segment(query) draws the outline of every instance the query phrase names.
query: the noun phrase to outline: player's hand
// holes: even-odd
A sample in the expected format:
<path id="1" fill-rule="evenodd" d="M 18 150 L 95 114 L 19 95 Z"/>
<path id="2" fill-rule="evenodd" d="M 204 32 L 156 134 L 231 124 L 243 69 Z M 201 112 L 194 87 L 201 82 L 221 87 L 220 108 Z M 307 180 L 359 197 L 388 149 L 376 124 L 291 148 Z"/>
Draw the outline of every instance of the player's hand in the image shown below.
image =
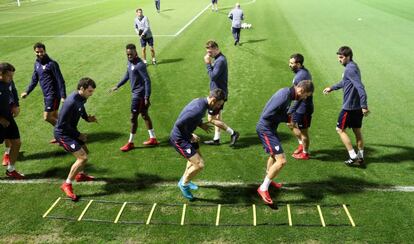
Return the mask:
<path id="1" fill-rule="evenodd" d="M 17 117 L 18 116 L 20 112 L 20 108 L 17 106 L 13 106 L 11 109 L 11 110 L 13 117 Z"/>
<path id="2" fill-rule="evenodd" d="M 10 122 L 4 118 L 0 118 L 0 125 L 5 128 L 7 128 L 10 124 Z"/>
<path id="3" fill-rule="evenodd" d="M 98 123 L 98 122 L 97 118 L 93 115 L 88 115 L 88 122 L 94 122 Z"/>
<path id="4" fill-rule="evenodd" d="M 206 123 L 202 123 L 199 127 L 205 131 L 205 132 L 210 133 L 212 130 L 212 125 L 208 122 L 204 122 Z"/>
<path id="5" fill-rule="evenodd" d="M 146 106 L 148 108 L 151 104 L 149 98 L 145 98 L 144 101 L 145 108 Z"/>
<path id="6" fill-rule="evenodd" d="M 329 87 L 328 87 L 323 90 L 323 94 L 325 94 L 325 95 L 331 92 L 333 90 Z"/>
<path id="7" fill-rule="evenodd" d="M 80 140 L 84 142 L 88 141 L 87 140 L 87 135 L 82 133 L 81 133 L 78 138 Z"/>
<path id="8" fill-rule="evenodd" d="M 27 97 L 28 96 L 27 92 L 23 92 L 22 94 L 21 92 L 21 98 L 23 98 L 23 99 Z"/>
<path id="9" fill-rule="evenodd" d="M 200 141 L 200 137 L 193 133 L 192 136 L 191 140 L 189 141 L 192 143 L 196 143 Z"/>
<path id="10" fill-rule="evenodd" d="M 212 60 L 211 55 L 210 57 L 207 53 L 204 57 L 204 62 L 207 64 L 211 64 L 212 62 Z"/>
<path id="11" fill-rule="evenodd" d="M 118 87 L 114 86 L 116 87 L 112 87 L 109 91 L 110 93 L 118 90 Z"/>
<path id="12" fill-rule="evenodd" d="M 362 108 L 362 112 L 365 117 L 369 115 L 370 111 L 369 112 L 368 108 Z"/>

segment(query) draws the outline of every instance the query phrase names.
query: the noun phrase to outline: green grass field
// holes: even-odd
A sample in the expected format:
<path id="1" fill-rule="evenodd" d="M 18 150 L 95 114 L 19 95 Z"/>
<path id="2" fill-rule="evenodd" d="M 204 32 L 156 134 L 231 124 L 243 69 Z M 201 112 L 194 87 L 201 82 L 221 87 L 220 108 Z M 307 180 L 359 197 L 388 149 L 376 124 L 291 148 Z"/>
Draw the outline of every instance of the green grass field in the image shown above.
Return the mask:
<path id="1" fill-rule="evenodd" d="M 52 127 L 42 120 L 43 100 L 39 86 L 27 99 L 20 101 L 21 113 L 17 119 L 23 143 L 17 167 L 29 180 L 15 185 L 3 176 L 0 180 L 0 242 L 132 242 L 159 243 L 163 242 L 246 243 L 282 242 L 329 243 L 335 242 L 392 243 L 412 243 L 414 230 L 413 155 L 413 69 L 414 3 L 408 0 L 354 0 L 350 1 L 328 0 L 240 0 L 247 22 L 253 25 L 253 29 L 241 31 L 241 46 L 234 47 L 227 15 L 236 0 L 219 0 L 219 12 L 203 11 L 211 1 L 168 0 L 161 3 L 162 12 L 157 14 L 152 0 L 92 0 L 49 0 L 23 1 L 19 8 L 9 0 L 0 0 L 0 59 L 16 66 L 15 81 L 20 94 L 29 84 L 35 57 L 31 46 L 37 41 L 44 42 L 51 57 L 58 61 L 66 81 L 67 93 L 73 91 L 79 79 L 87 75 L 97 81 L 98 88 L 86 105 L 88 111 L 98 117 L 99 124 L 80 123 L 80 131 L 88 133 L 90 153 L 87 171 L 98 178 L 96 184 L 74 184 L 75 192 L 87 200 L 95 199 L 82 221 L 55 220 L 41 217 L 54 201 L 63 195 L 59 188 L 73 162 L 73 156 L 48 142 L 52 137 Z M 200 200 L 189 203 L 183 199 L 175 184 L 182 175 L 185 161 L 167 142 L 170 131 L 181 109 L 194 98 L 208 95 L 209 82 L 203 61 L 205 41 L 212 38 L 217 40 L 229 63 L 229 82 L 230 96 L 223 115 L 226 122 L 241 133 L 240 143 L 234 149 L 227 147 L 228 137 L 223 133 L 224 145 L 217 147 L 200 146 L 207 166 L 196 180 L 202 186 L 196 195 Z M 278 178 L 287 188 L 270 194 L 279 202 L 279 209 L 274 210 L 264 206 L 255 191 L 264 178 L 266 157 L 255 131 L 255 126 L 263 107 L 272 94 L 282 87 L 290 86 L 293 76 L 288 66 L 289 55 L 296 52 L 304 53 L 306 66 L 312 73 L 316 89 L 314 96 L 315 108 L 311 131 L 311 161 L 297 161 L 290 157 L 297 143 L 286 126 L 280 124 L 279 131 L 289 161 Z M 112 95 L 107 92 L 124 74 L 126 61 L 124 46 L 130 42 L 138 44 L 133 27 L 133 20 L 137 6 L 143 8 L 151 23 L 159 65 L 147 66 L 152 80 L 151 115 L 161 146 L 154 148 L 140 148 L 124 154 L 118 149 L 128 140 L 130 91 L 128 84 Z M 337 117 L 343 99 L 341 90 L 325 97 L 322 93 L 323 88 L 340 80 L 343 68 L 338 62 L 335 53 L 342 44 L 353 47 L 355 61 L 359 64 L 367 94 L 371 115 L 364 120 L 367 169 L 348 168 L 342 163 L 348 156 L 335 130 Z M 77 219 L 88 201 L 61 201 L 49 215 Z M 119 222 L 145 222 L 153 203 L 158 203 L 151 225 L 96 222 L 87 219 L 114 221 L 123 202 L 139 202 L 147 205 L 127 204 Z M 136 143 L 147 140 L 148 134 L 140 118 Z M 357 227 L 352 228 L 341 204 L 347 204 Z M 215 227 L 217 204 L 222 204 L 221 227 Z M 322 228 L 316 206 L 321 204 L 327 227 Z M 180 226 L 183 203 L 189 204 L 184 226 Z M 252 203 L 257 207 L 257 226 L 252 226 Z M 288 227 L 287 204 L 291 205 L 293 226 Z M 198 135 L 205 139 L 212 137 L 199 130 Z M 103 205 L 102 200 L 118 202 Z M 183 29 L 196 16 L 202 12 L 200 16 Z"/>

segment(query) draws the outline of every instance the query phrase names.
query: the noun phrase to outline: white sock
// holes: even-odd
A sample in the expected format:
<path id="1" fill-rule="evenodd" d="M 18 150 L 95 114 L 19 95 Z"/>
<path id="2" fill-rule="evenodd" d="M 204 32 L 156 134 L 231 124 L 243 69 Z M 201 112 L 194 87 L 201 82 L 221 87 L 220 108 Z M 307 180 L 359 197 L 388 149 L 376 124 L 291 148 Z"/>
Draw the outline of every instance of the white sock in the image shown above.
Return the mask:
<path id="1" fill-rule="evenodd" d="M 65 183 L 70 184 L 72 184 L 72 182 L 68 177 L 65 182 Z"/>
<path id="2" fill-rule="evenodd" d="M 152 61 L 156 61 L 155 56 L 154 58 L 153 56 Z"/>
<path id="3" fill-rule="evenodd" d="M 350 158 L 353 159 L 357 158 L 357 157 L 356 153 L 354 149 L 353 149 L 349 151 L 348 151 Z"/>
<path id="4" fill-rule="evenodd" d="M 358 152 L 358 157 L 360 158 L 364 158 L 364 150 L 362 149 L 363 150 L 359 149 Z"/>
<path id="5" fill-rule="evenodd" d="M 301 150 L 303 151 L 303 153 L 307 154 L 309 152 L 305 149 Z"/>
<path id="6" fill-rule="evenodd" d="M 216 140 L 220 140 L 220 131 L 215 131 L 214 138 L 212 139 Z"/>
<path id="7" fill-rule="evenodd" d="M 147 64 L 147 61 L 145 60 L 142 61 L 144 62 L 142 63 Z"/>
<path id="8" fill-rule="evenodd" d="M 263 182 L 260 187 L 260 190 L 263 191 L 268 191 L 269 186 L 272 180 L 270 179 L 266 176 Z"/>
<path id="9" fill-rule="evenodd" d="M 135 134 L 130 133 L 130 136 L 128 142 L 133 143 L 134 138 Z"/>
<path id="10" fill-rule="evenodd" d="M 10 154 L 10 147 L 6 147 L 5 150 L 5 154 Z"/>
<path id="11" fill-rule="evenodd" d="M 155 134 L 154 129 L 152 129 L 148 130 L 148 131 L 150 138 L 156 138 Z"/>
<path id="12" fill-rule="evenodd" d="M 228 127 L 226 130 L 226 132 L 230 134 L 231 135 L 235 134 L 234 133 L 234 130 L 232 128 Z"/>
<path id="13" fill-rule="evenodd" d="M 303 144 L 302 140 L 299 140 L 298 138 L 298 142 L 301 146 Z"/>
<path id="14" fill-rule="evenodd" d="M 13 164 L 8 164 L 7 169 L 8 172 L 11 172 L 15 170 L 15 168 L 14 164 L 12 165 Z"/>

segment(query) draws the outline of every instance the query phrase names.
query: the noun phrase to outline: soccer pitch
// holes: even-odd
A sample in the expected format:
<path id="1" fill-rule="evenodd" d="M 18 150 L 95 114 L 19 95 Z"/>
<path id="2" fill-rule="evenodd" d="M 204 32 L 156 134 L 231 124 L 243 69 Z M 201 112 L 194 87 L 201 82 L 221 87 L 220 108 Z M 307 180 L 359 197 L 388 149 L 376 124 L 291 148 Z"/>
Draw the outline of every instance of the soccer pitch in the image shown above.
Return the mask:
<path id="1" fill-rule="evenodd" d="M 17 118 L 23 145 L 16 167 L 27 176 L 27 180 L 16 182 L 2 176 L 0 180 L 0 242 L 167 242 L 246 243 L 283 242 L 330 243 L 334 242 L 413 243 L 414 208 L 413 103 L 413 72 L 414 3 L 409 0 L 239 0 L 247 20 L 254 27 L 241 32 L 241 46 L 234 46 L 227 14 L 238 0 L 219 0 L 219 12 L 211 12 L 208 0 L 175 0 L 161 1 L 161 13 L 156 13 L 153 0 L 98 0 L 90 1 L 49 0 L 23 1 L 20 8 L 12 1 L 0 0 L 0 60 L 12 63 L 17 68 L 14 79 L 19 93 L 23 92 L 29 83 L 35 58 L 32 47 L 35 42 L 45 42 L 49 56 L 58 61 L 66 82 L 67 93 L 73 92 L 80 77 L 88 76 L 97 81 L 97 89 L 86 105 L 87 112 L 97 116 L 99 124 L 78 123 L 80 131 L 88 134 L 89 159 L 87 171 L 98 179 L 92 183 L 74 184 L 75 192 L 85 200 L 75 203 L 61 199 L 49 214 L 75 220 L 41 218 L 58 197 L 65 197 L 59 188 L 75 158 L 59 147 L 48 143 L 52 136 L 52 127 L 42 119 L 43 97 L 38 86 L 28 98 L 20 100 L 21 113 Z M 189 203 L 182 196 L 176 185 L 185 167 L 185 161 L 168 143 L 168 136 L 181 109 L 194 98 L 207 96 L 209 89 L 209 80 L 203 60 L 205 42 L 215 38 L 229 63 L 229 99 L 223 113 L 224 121 L 242 134 L 235 149 L 228 147 L 229 137 L 223 133 L 223 145 L 216 147 L 200 146 L 207 166 L 195 181 L 201 188 L 194 194 L 199 200 Z M 289 56 L 297 52 L 302 53 L 315 83 L 315 109 L 311 130 L 311 159 L 307 161 L 294 160 L 290 155 L 297 146 L 297 141 L 286 126 L 281 124 L 278 130 L 289 162 L 277 178 L 286 187 L 270 193 L 280 209 L 271 209 L 263 204 L 255 190 L 264 178 L 267 157 L 254 129 L 267 100 L 279 89 L 291 85 L 293 74 L 288 66 Z M 126 65 L 125 44 L 138 43 L 133 26 L 136 7 L 141 7 L 150 21 L 155 43 L 158 66 L 148 65 L 152 86 L 150 113 L 160 146 L 148 149 L 139 145 L 149 136 L 140 117 L 136 141 L 138 148 L 123 154 L 119 149 L 128 139 L 130 124 L 130 87 L 126 85 L 112 95 L 108 91 L 124 76 Z M 322 89 L 340 80 L 344 68 L 337 62 L 336 51 L 342 45 L 352 46 L 355 61 L 360 67 L 371 113 L 363 122 L 367 169 L 346 167 L 343 163 L 348 155 L 335 130 L 336 122 L 342 101 L 342 91 L 323 96 Z M 356 226 L 352 227 L 342 204 L 347 206 Z M 327 226 L 323 227 L 316 205 L 320 205 Z M 81 220 L 77 221 L 90 200 L 94 200 Z M 145 224 L 155 202 L 156 207 L 149 225 Z M 221 207 L 220 225 L 216 227 L 218 203 Z M 117 222 L 113 224 L 124 202 L 128 202 Z M 197 134 L 204 140 L 213 137 L 199 130 Z M 292 226 L 289 225 L 287 204 L 291 210 Z M 187 204 L 185 220 L 183 222 L 183 204 Z M 253 211 L 257 219 L 254 227 Z"/>

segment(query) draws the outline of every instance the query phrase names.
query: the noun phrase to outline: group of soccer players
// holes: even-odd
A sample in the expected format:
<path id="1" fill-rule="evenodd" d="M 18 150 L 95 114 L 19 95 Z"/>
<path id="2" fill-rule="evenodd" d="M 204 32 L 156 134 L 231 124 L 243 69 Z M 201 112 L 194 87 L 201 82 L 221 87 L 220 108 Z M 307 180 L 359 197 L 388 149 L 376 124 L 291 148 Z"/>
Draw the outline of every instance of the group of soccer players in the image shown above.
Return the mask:
<path id="1" fill-rule="evenodd" d="M 76 158 L 65 181 L 61 186 L 62 191 L 73 200 L 79 199 L 72 189 L 72 181 L 90 181 L 95 179 L 83 171 L 88 159 L 87 136 L 76 128 L 81 117 L 88 122 L 97 122 L 97 118 L 87 113 L 84 106 L 88 98 L 93 95 L 96 85 L 95 81 L 87 77 L 80 79 L 76 90 L 67 97 L 64 78 L 61 73 L 58 63 L 48 56 L 45 45 L 37 42 L 33 47 L 36 57 L 32 79 L 27 89 L 19 97 L 26 98 L 39 82 L 44 96 L 44 120 L 54 126 L 54 137 L 50 143 L 57 143 Z M 274 204 L 269 192 L 269 187 L 282 188 L 281 184 L 274 181 L 287 161 L 277 130 L 279 123 L 286 123 L 298 140 L 299 145 L 292 155 L 295 159 L 306 160 L 310 158 L 309 147 L 310 143 L 309 130 L 314 109 L 312 94 L 314 90 L 311 73 L 305 68 L 303 55 L 296 53 L 289 58 L 289 66 L 295 74 L 291 87 L 283 88 L 277 91 L 267 102 L 256 126 L 256 131 L 268 156 L 266 174 L 262 183 L 256 191 L 266 204 Z M 230 146 L 234 146 L 241 135 L 223 122 L 221 112 L 229 96 L 227 59 L 220 50 L 217 42 L 210 40 L 206 43 L 206 53 L 204 60 L 210 81 L 210 91 L 209 96 L 195 99 L 185 106 L 179 115 L 171 131 L 169 142 L 187 161 L 184 173 L 177 184 L 183 196 L 190 200 L 194 199 L 192 191 L 199 188 L 192 180 L 204 167 L 204 160 L 200 153 L 199 144 L 200 139 L 194 132 L 197 127 L 209 132 L 215 127 L 213 140 L 203 142 L 208 145 L 220 145 L 221 129 L 230 135 Z M 364 144 L 361 130 L 363 116 L 368 115 L 367 96 L 361 80 L 361 76 L 358 66 L 353 60 L 353 54 L 351 48 L 344 46 L 337 51 L 339 61 L 345 68 L 342 80 L 338 83 L 323 90 L 324 95 L 342 88 L 344 93 L 342 110 L 339 115 L 336 129 L 349 154 L 349 159 L 345 161 L 346 165 L 364 167 Z M 134 148 L 134 139 L 138 124 L 138 116 L 141 114 L 149 133 L 149 139 L 142 144 L 154 146 L 158 144 L 148 111 L 150 104 L 151 82 L 144 59 L 139 58 L 135 44 L 126 44 L 127 70 L 123 78 L 110 91 L 116 91 L 129 80 L 132 94 L 131 103 L 131 127 L 129 141 L 119 149 L 126 152 Z M 21 143 L 18 127 L 14 119 L 19 113 L 19 99 L 13 80 L 15 69 L 11 63 L 0 63 L 0 143 L 6 141 L 6 151 L 3 158 L 3 165 L 7 166 L 6 175 L 14 179 L 25 179 L 24 175 L 18 172 L 15 166 Z M 345 129 L 351 127 L 356 137 L 358 152 L 354 150 L 350 139 Z M 143 29 L 138 29 L 137 32 L 142 38 L 145 33 L 138 33 Z M 137 11 L 138 18 L 142 15 L 142 10 Z M 59 113 L 60 102 L 64 102 Z M 157 63 L 153 54 L 153 64 Z M 207 120 L 203 121 L 207 111 Z"/>

